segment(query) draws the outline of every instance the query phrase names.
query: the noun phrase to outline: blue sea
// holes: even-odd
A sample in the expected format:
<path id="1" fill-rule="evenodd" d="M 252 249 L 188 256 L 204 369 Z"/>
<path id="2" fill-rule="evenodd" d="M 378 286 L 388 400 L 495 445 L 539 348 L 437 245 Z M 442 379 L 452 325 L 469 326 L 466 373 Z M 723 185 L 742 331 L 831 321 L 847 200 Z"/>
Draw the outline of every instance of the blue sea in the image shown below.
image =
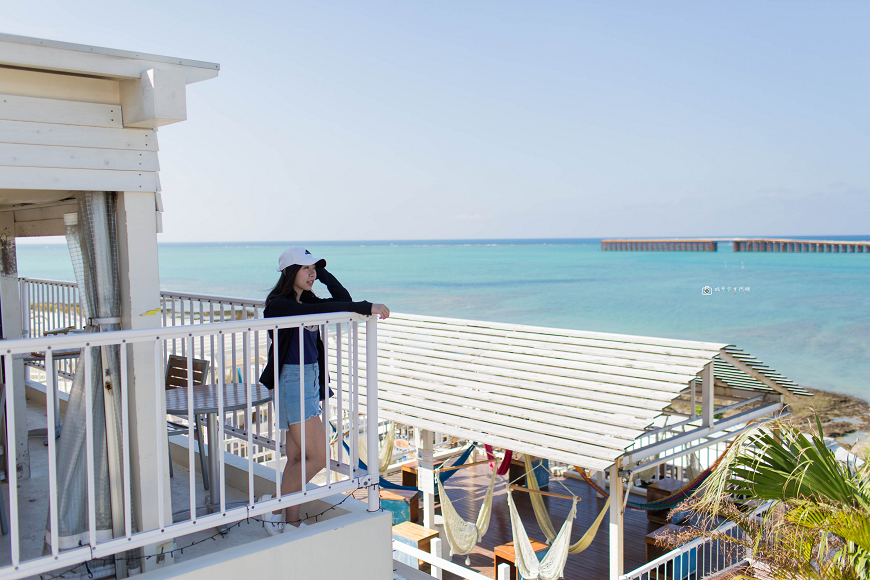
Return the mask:
<path id="1" fill-rule="evenodd" d="M 350 291 L 355 299 L 386 303 L 393 311 L 594 331 L 730 343 L 738 346 L 801 385 L 870 399 L 870 254 L 733 253 L 731 243 L 719 243 L 719 252 L 601 252 L 599 239 L 550 240 L 476 240 L 377 242 L 302 242 L 311 252 L 328 260 L 328 268 Z M 290 243 L 160 244 L 159 249 L 162 289 L 262 299 L 277 279 L 277 257 Z M 23 244 L 18 246 L 19 275 L 27 277 L 70 280 L 74 277 L 65 244 Z M 826 236 L 806 239 L 867 240 L 870 236 Z M 711 295 L 701 293 L 704 286 L 711 286 Z"/>

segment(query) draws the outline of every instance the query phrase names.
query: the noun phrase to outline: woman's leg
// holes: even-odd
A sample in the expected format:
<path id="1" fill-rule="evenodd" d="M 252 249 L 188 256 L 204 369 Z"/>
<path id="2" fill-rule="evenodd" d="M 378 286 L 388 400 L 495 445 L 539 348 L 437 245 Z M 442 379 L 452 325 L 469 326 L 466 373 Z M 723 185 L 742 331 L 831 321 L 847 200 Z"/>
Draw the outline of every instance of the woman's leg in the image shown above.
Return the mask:
<path id="1" fill-rule="evenodd" d="M 301 454 L 299 446 L 296 442 L 290 435 L 289 430 L 285 439 L 286 461 L 282 477 L 282 483 L 281 487 L 282 495 L 289 493 L 288 490 L 289 475 L 290 471 L 300 463 L 301 458 Z M 275 514 L 281 514 L 284 510 L 280 509 L 273 512 Z"/>
<path id="2" fill-rule="evenodd" d="M 305 421 L 305 455 L 306 483 L 324 468 L 326 464 L 326 440 L 324 427 L 319 414 Z M 302 464 L 301 459 L 291 466 L 289 459 L 283 474 L 281 489 L 282 495 L 302 491 L 301 470 Z M 297 423 L 290 426 L 288 433 L 288 452 L 290 439 L 294 442 L 296 449 L 301 449 L 301 425 Z M 285 509 L 285 521 L 297 526 L 300 514 L 300 506 L 296 505 Z"/>

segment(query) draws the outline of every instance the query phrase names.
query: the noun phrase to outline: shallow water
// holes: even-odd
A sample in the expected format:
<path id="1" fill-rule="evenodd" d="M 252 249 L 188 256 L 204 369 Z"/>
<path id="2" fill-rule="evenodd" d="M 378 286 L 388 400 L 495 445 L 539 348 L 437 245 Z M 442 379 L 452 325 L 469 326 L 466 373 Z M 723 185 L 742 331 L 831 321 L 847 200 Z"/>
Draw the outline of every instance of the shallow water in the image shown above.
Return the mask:
<path id="1" fill-rule="evenodd" d="M 732 253 L 730 245 L 720 243 L 718 252 L 600 252 L 598 240 L 533 241 L 310 243 L 306 247 L 329 260 L 329 268 L 357 298 L 385 303 L 394 311 L 595 331 L 732 343 L 739 346 L 801 385 L 870 399 L 870 254 Z M 161 288 L 262 299 L 277 279 L 276 258 L 288 244 L 237 243 L 231 244 L 160 244 Z M 65 245 L 21 245 L 17 250 L 21 276 L 72 280 L 73 275 Z M 704 285 L 713 288 L 712 295 L 702 295 Z"/>

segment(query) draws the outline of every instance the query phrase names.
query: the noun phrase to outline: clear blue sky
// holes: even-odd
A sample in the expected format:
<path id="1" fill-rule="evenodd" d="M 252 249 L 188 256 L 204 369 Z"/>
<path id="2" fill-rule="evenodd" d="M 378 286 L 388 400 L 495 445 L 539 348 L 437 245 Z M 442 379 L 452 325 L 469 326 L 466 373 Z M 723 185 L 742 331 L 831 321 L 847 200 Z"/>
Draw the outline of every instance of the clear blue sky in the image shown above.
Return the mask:
<path id="1" fill-rule="evenodd" d="M 159 130 L 161 175 L 166 213 L 161 241 L 284 240 L 870 234 L 870 34 L 870 4 L 863 2 L 521 2 L 503 1 L 215 2 L 86 0 L 81 2 L 9 2 L 4 5 L 0 31 L 215 62 L 221 65 L 220 77 L 188 87 L 188 121 Z"/>

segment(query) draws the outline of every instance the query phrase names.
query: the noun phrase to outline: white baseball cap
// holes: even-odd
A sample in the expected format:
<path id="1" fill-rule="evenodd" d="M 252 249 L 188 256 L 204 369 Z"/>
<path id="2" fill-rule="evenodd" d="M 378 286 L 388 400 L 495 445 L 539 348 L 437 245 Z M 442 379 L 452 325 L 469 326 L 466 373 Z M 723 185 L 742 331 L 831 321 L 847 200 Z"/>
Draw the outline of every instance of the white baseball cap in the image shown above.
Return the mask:
<path id="1" fill-rule="evenodd" d="M 326 259 L 318 259 L 303 247 L 295 246 L 289 248 L 282 253 L 279 258 L 277 271 L 281 272 L 286 268 L 295 265 L 300 265 L 304 266 L 313 265 L 322 268 L 326 266 Z"/>

